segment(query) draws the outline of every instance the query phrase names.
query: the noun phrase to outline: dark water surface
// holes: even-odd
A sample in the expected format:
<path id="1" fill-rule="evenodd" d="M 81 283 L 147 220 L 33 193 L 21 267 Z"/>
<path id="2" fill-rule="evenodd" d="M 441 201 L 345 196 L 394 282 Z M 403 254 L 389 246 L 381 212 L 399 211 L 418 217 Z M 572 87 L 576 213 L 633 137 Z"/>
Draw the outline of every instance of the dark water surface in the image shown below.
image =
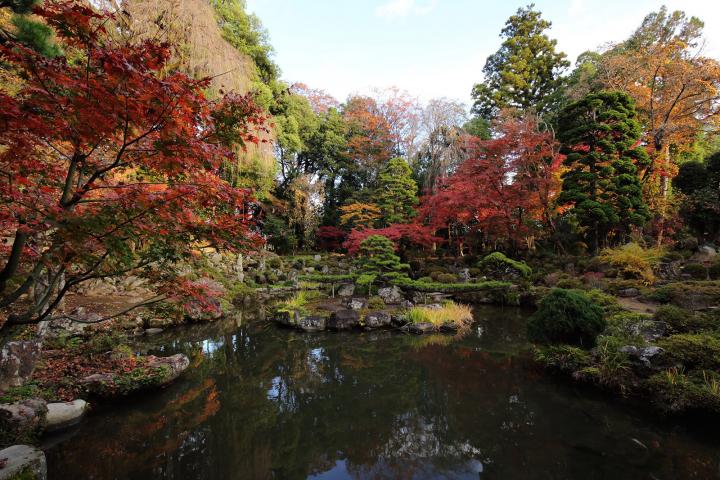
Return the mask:
<path id="1" fill-rule="evenodd" d="M 711 432 L 688 431 L 682 425 L 665 423 L 636 407 L 622 405 L 541 374 L 528 365 L 523 335 L 527 312 L 514 309 L 478 308 L 472 334 L 460 339 L 439 336 L 417 337 L 392 332 L 303 334 L 257 322 L 228 322 L 166 333 L 138 349 L 154 353 L 187 352 L 192 362 L 188 373 L 165 390 L 97 409 L 78 428 L 47 444 L 49 479 L 404 479 L 668 479 L 720 479 L 720 439 Z"/>

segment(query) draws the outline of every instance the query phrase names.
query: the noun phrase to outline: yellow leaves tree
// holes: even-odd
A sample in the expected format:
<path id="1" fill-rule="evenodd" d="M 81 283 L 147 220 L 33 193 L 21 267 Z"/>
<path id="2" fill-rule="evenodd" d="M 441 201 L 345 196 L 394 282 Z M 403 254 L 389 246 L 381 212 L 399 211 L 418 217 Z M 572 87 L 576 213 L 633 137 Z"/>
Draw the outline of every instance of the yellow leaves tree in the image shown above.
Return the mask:
<path id="1" fill-rule="evenodd" d="M 342 213 L 340 219 L 341 224 L 346 227 L 360 229 L 373 228 L 382 215 L 381 209 L 375 204 L 357 202 L 341 207 L 340 209 Z"/>
<path id="2" fill-rule="evenodd" d="M 625 42 L 615 47 L 604 55 L 598 73 L 602 85 L 607 88 L 623 90 L 634 98 L 645 130 L 644 140 L 654 163 L 643 173 L 648 203 L 664 217 L 667 204 L 670 180 L 676 173 L 676 167 L 672 160 L 672 154 L 691 149 L 700 132 L 712 135 L 720 131 L 720 63 L 713 59 L 702 56 L 701 41 L 703 23 L 695 17 L 687 18 L 681 10 L 670 13 L 664 8 L 647 16 L 638 30 Z"/>

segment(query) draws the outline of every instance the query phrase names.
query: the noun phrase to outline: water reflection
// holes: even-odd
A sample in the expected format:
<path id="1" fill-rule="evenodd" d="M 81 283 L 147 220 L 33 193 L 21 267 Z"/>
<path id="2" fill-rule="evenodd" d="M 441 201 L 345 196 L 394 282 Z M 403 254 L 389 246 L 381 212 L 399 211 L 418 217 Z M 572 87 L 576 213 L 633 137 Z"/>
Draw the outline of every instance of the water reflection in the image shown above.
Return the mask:
<path id="1" fill-rule="evenodd" d="M 164 354 L 182 351 L 192 357 L 192 371 L 162 393 L 135 399 L 96 412 L 68 438 L 48 449 L 50 478 L 97 479 L 344 479 L 348 478 L 549 479 L 624 479 L 719 478 L 717 446 L 675 428 L 664 427 L 626 407 L 619 407 L 568 388 L 527 367 L 523 340 L 525 313 L 519 310 L 478 309 L 475 333 L 454 341 L 445 336 L 407 336 L 391 332 L 306 335 L 253 322 L 188 329 L 175 338 L 159 337 L 137 348 Z"/>

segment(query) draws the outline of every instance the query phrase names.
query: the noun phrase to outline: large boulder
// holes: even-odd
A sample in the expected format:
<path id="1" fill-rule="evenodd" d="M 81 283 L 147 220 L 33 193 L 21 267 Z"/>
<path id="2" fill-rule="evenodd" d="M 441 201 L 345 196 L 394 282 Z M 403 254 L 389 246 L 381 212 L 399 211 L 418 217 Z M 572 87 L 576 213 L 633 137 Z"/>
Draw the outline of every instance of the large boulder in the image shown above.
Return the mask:
<path id="1" fill-rule="evenodd" d="M 301 317 L 296 326 L 300 329 L 306 332 L 314 332 L 325 331 L 327 324 L 327 320 L 325 317 L 317 316 L 309 316 L 305 317 Z"/>
<path id="2" fill-rule="evenodd" d="M 364 321 L 366 327 L 371 329 L 380 328 L 391 327 L 391 317 L 389 314 L 382 312 L 374 312 L 365 316 Z"/>
<path id="3" fill-rule="evenodd" d="M 44 430 L 46 425 L 47 405 L 45 401 L 41 399 L 28 399 L 23 401 L 11 404 L 0 404 L 0 445 L 9 445 L 15 443 L 32 443 Z"/>
<path id="4" fill-rule="evenodd" d="M 391 287 L 381 288 L 378 292 L 378 296 L 380 296 L 386 304 L 397 304 L 401 303 L 404 299 L 403 293 L 401 289 L 395 285 Z"/>
<path id="5" fill-rule="evenodd" d="M 183 354 L 176 354 L 168 357 L 161 357 L 149 356 L 145 364 L 128 373 L 119 374 L 115 373 L 100 373 L 87 376 L 79 381 L 90 395 L 107 398 L 127 395 L 137 392 L 167 385 L 179 377 L 187 368 L 190 362 L 188 357 Z"/>
<path id="6" fill-rule="evenodd" d="M 88 403 L 83 400 L 79 399 L 69 402 L 51 403 L 47 404 L 47 420 L 46 431 L 50 432 L 64 429 L 79 423 L 82 418 L 85 414 L 88 408 Z"/>
<path id="7" fill-rule="evenodd" d="M 631 345 L 627 345 L 620 348 L 619 351 L 628 355 L 631 361 L 635 362 L 649 368 L 653 367 L 653 362 L 660 357 L 660 356 L 664 351 L 661 347 L 655 346 L 638 347 Z"/>
<path id="8" fill-rule="evenodd" d="M 332 330 L 348 330 L 358 326 L 360 317 L 358 312 L 354 310 L 339 310 L 331 315 L 327 323 L 327 327 Z"/>
<path id="9" fill-rule="evenodd" d="M 343 284 L 338 288 L 337 295 L 341 297 L 352 297 L 354 294 L 355 289 L 355 285 L 353 284 Z"/>
<path id="10" fill-rule="evenodd" d="M 35 365 L 41 354 L 41 345 L 39 341 L 33 340 L 26 341 L 11 341 L 6 343 L 0 351 L 0 390 L 4 390 L 10 387 L 22 385 L 33 373 Z"/>
<path id="11" fill-rule="evenodd" d="M 0 451 L 0 480 L 45 480 L 47 477 L 46 457 L 42 451 L 32 446 L 26 445 L 14 445 Z"/>
<path id="12" fill-rule="evenodd" d="M 280 310 L 275 312 L 272 318 L 273 321 L 281 325 L 289 327 L 293 327 L 297 326 L 300 320 L 299 314 L 295 311 Z"/>

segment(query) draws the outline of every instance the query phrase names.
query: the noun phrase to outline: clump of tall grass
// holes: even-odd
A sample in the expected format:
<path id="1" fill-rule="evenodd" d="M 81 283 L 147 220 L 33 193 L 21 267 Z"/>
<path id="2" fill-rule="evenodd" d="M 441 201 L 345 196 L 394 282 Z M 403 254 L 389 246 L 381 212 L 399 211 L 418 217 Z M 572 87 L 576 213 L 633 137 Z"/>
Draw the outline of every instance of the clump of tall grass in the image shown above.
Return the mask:
<path id="1" fill-rule="evenodd" d="M 308 304 L 310 302 L 318 297 L 318 292 L 312 292 L 301 290 L 291 297 L 278 305 L 278 310 L 289 311 L 296 311 L 300 313 L 306 313 Z"/>
<path id="2" fill-rule="evenodd" d="M 626 278 L 630 278 L 642 280 L 645 284 L 652 284 L 655 280 L 654 269 L 666 253 L 666 249 L 659 247 L 654 247 L 644 248 L 636 243 L 630 243 L 616 248 L 607 248 L 602 251 L 598 257 L 603 262 L 609 264 L 618 269 L 620 276 Z"/>
<path id="3" fill-rule="evenodd" d="M 411 323 L 423 323 L 428 322 L 438 327 L 447 323 L 452 323 L 459 327 L 467 326 L 471 323 L 473 318 L 470 306 L 448 301 L 439 308 L 431 308 L 420 306 L 416 306 L 409 309 L 406 313 L 406 319 Z"/>

